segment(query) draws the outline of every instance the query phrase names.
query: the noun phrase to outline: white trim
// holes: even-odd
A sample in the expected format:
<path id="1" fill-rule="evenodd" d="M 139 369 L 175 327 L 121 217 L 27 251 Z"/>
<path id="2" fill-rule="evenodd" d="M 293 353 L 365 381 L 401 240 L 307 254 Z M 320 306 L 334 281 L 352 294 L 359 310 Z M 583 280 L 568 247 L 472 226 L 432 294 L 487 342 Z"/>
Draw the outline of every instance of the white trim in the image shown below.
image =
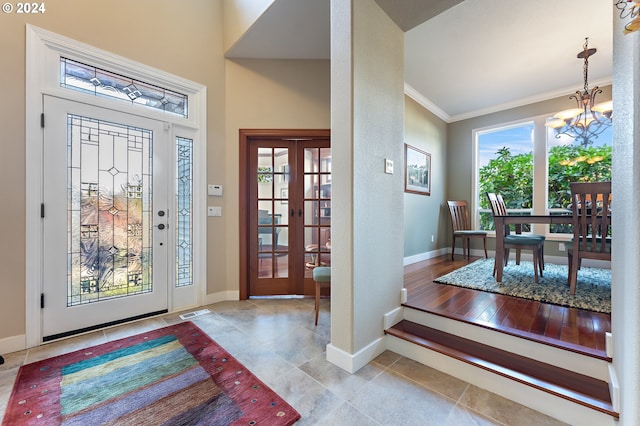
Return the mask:
<path id="1" fill-rule="evenodd" d="M 26 142 L 25 152 L 27 161 L 26 186 L 26 318 L 25 343 L 27 348 L 39 345 L 42 341 L 40 298 L 42 278 L 42 225 L 40 217 L 40 206 L 43 196 L 42 171 L 43 167 L 42 146 L 43 131 L 40 127 L 40 115 L 42 111 L 42 96 L 46 94 L 117 110 L 162 121 L 194 130 L 194 200 L 194 229 L 199 229 L 194 234 L 194 283 L 197 287 L 197 304 L 201 305 L 206 295 L 206 209 L 207 93 L 205 86 L 77 41 L 31 25 L 26 24 Z M 59 87 L 59 59 L 60 55 L 144 81 L 187 95 L 189 99 L 188 107 L 189 117 L 185 118 L 147 108 L 139 108 L 124 102 L 96 97 Z"/>
<path id="2" fill-rule="evenodd" d="M 210 294 L 206 295 L 204 301 L 204 305 L 213 304 L 226 301 L 236 301 L 240 300 L 239 290 L 234 290 L 232 291 L 224 291 Z"/>
<path id="3" fill-rule="evenodd" d="M 404 266 L 419 262 L 425 260 L 437 257 L 445 254 L 450 253 L 450 248 L 445 247 L 427 252 L 420 253 L 412 256 L 404 257 L 403 262 Z"/>
<path id="4" fill-rule="evenodd" d="M 511 109 L 564 96 L 568 96 L 575 91 L 575 87 L 568 87 L 535 95 L 509 102 L 489 107 L 454 115 L 450 115 L 410 85 L 405 82 L 404 87 L 404 93 L 425 108 L 444 121 L 448 124 Z M 597 86 L 602 87 L 612 84 L 612 77 L 591 82 L 593 87 Z"/>
<path id="5" fill-rule="evenodd" d="M 9 337 L 0 339 L 0 354 L 5 354 L 15 352 L 26 349 L 25 343 L 26 335 L 17 335 Z"/>
<path id="6" fill-rule="evenodd" d="M 451 117 L 443 110 L 415 89 L 412 86 L 405 82 L 404 85 L 404 93 L 415 101 L 422 106 L 447 123 L 451 123 Z"/>
<path id="7" fill-rule="evenodd" d="M 620 411 L 620 389 L 614 364 L 608 364 L 609 381 L 608 379 L 609 386 L 610 396 L 612 402 L 613 410 L 619 413 Z"/>
<path id="8" fill-rule="evenodd" d="M 347 353 L 347 352 L 332 345 L 331 343 L 326 346 L 326 360 L 352 374 L 356 372 L 385 351 L 387 348 L 387 344 L 386 335 L 375 340 L 354 354 Z"/>
<path id="9" fill-rule="evenodd" d="M 404 307 L 400 306 L 387 313 L 383 315 L 383 329 L 386 330 L 392 327 L 404 319 Z"/>
<path id="10" fill-rule="evenodd" d="M 327 361 L 338 366 L 347 372 L 352 374 L 359 370 L 385 351 L 387 350 L 387 336 L 383 336 L 375 340 L 354 354 L 351 354 L 337 347 L 330 343 L 327 346 Z"/>

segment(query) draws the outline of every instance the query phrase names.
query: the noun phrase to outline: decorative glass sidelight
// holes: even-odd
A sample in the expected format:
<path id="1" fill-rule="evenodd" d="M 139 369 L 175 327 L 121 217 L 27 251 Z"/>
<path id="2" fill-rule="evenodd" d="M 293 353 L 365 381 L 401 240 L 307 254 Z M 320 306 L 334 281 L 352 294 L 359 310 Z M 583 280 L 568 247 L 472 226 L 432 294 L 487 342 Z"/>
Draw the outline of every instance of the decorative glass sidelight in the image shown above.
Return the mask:
<path id="1" fill-rule="evenodd" d="M 176 252 L 177 256 L 176 273 L 176 287 L 181 287 L 188 286 L 193 284 L 193 241 L 192 237 L 193 229 L 192 223 L 193 203 L 192 175 L 193 155 L 193 140 L 177 136 L 176 141 L 177 152 L 176 173 L 177 231 L 176 238 Z"/>
<path id="2" fill-rule="evenodd" d="M 70 114 L 67 121 L 68 233 L 68 278 L 67 307 L 152 291 L 152 179 L 152 153 L 153 131 Z"/>

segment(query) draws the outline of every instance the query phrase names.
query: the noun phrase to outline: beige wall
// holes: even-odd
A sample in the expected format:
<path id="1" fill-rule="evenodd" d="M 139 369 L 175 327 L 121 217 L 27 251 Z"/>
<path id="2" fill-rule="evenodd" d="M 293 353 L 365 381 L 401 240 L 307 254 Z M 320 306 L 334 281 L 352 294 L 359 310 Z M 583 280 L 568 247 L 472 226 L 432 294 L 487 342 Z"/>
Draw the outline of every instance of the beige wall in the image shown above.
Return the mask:
<path id="1" fill-rule="evenodd" d="M 190 0 L 189 7 L 171 0 L 113 0 L 107 3 L 78 0 L 58 0 L 46 3 L 46 13 L 39 15 L 3 14 L 0 29 L 0 91 L 3 101 L 0 105 L 0 127 L 2 131 L 2 154 L 0 161 L 2 200 L 0 227 L 3 243 L 0 247 L 0 268 L 3 272 L 0 281 L 0 340 L 25 334 L 25 168 L 27 164 L 25 160 L 25 25 L 28 23 L 208 86 L 208 143 L 213 146 L 223 144 L 224 107 L 224 89 L 220 0 Z M 209 164 L 209 171 L 224 167 L 224 159 L 218 159 Z M 211 258 L 217 254 L 215 249 L 208 252 Z"/>
<path id="2" fill-rule="evenodd" d="M 226 266 L 226 280 L 217 279 L 218 271 L 214 268 L 209 270 L 209 293 L 239 290 L 239 213 L 238 209 L 239 199 L 238 177 L 239 169 L 239 129 L 330 129 L 330 63 L 326 60 L 284 60 L 238 59 L 226 61 L 226 108 L 225 165 L 224 172 L 210 169 L 210 176 L 222 179 L 226 182 L 224 195 L 223 216 L 220 226 L 209 220 L 209 248 L 216 244 L 221 235 L 226 235 L 225 253 L 218 253 L 227 260 L 216 259 L 216 262 Z M 210 161 L 218 154 L 210 153 L 209 157 Z"/>
<path id="3" fill-rule="evenodd" d="M 384 159 L 393 160 L 397 170 L 401 170 L 403 161 L 403 33 L 373 0 L 332 2 L 332 104 L 333 176 L 333 204 L 340 206 L 332 212 L 332 341 L 327 350 L 328 359 L 349 371 L 355 371 L 375 355 L 383 336 L 383 315 L 399 306 L 403 272 L 402 221 L 402 173 L 384 174 Z"/>
<path id="4" fill-rule="evenodd" d="M 223 0 L 223 10 L 224 32 L 223 42 L 224 44 L 224 51 L 227 52 L 255 22 L 274 2 L 274 0 Z"/>
<path id="5" fill-rule="evenodd" d="M 112 1 L 107 10 L 83 1 L 61 0 L 48 6 L 45 14 L 40 16 L 19 15 L 3 16 L 3 24 L 0 28 L 0 43 L 3 59 L 0 63 L 0 90 L 4 101 L 0 106 L 0 121 L 3 130 L 0 169 L 3 184 L 0 229 L 4 243 L 0 248 L 0 265 L 2 269 L 0 307 L 0 340 L 21 335 L 25 333 L 25 102 L 25 27 L 28 23 L 177 75 L 207 86 L 208 95 L 207 138 L 207 182 L 224 185 L 225 195 L 220 201 L 223 208 L 223 218 L 207 218 L 207 294 L 238 291 L 238 128 L 330 128 L 330 81 L 328 61 L 255 60 L 224 61 L 222 49 L 222 1 L 191 0 L 188 8 L 170 0 Z"/>
<path id="6" fill-rule="evenodd" d="M 419 149 L 431 154 L 431 194 L 427 196 L 410 193 L 404 193 L 404 257 L 418 256 L 447 246 L 448 224 L 448 212 L 446 208 L 447 172 L 447 124 L 408 96 L 405 96 L 405 129 L 404 142 Z M 430 241 L 433 235 L 434 241 Z"/>

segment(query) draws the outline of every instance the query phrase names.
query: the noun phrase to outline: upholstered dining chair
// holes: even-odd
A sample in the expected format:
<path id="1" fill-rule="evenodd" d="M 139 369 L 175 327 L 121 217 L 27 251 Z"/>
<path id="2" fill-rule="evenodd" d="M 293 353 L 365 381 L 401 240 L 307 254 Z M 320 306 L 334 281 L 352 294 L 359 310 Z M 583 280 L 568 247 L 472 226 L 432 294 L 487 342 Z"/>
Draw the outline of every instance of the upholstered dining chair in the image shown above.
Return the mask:
<path id="1" fill-rule="evenodd" d="M 573 232 L 573 238 L 571 246 L 568 251 L 568 259 L 569 269 L 568 284 L 570 288 L 570 294 L 575 294 L 576 288 L 577 274 L 583 258 L 602 260 L 611 260 L 611 182 L 573 182 L 570 183 Z"/>
<path id="2" fill-rule="evenodd" d="M 506 267 L 508 262 L 510 249 L 516 249 L 516 264 L 520 264 L 520 254 L 521 250 L 531 250 L 533 259 L 534 271 L 534 278 L 536 283 L 540 282 L 538 276 L 542 276 L 544 267 L 544 247 L 545 237 L 540 235 L 530 234 L 525 235 L 521 234 L 521 227 L 516 226 L 516 234 L 511 234 L 510 225 L 505 225 L 503 245 L 504 249 L 504 263 Z M 504 216 L 508 215 L 505 202 L 500 194 L 490 193 L 486 193 L 488 199 L 494 216 Z M 494 265 L 494 276 L 496 271 L 496 265 Z"/>
<path id="3" fill-rule="evenodd" d="M 451 218 L 452 230 L 452 246 L 451 259 L 454 260 L 455 242 L 457 238 L 462 239 L 462 252 L 468 259 L 470 255 L 470 243 L 471 238 L 482 238 L 484 246 L 485 259 L 488 257 L 487 250 L 487 244 L 486 240 L 487 236 L 487 231 L 475 230 L 471 229 L 470 219 L 467 202 L 463 200 L 458 200 L 454 201 L 447 201 Z"/>
<path id="4" fill-rule="evenodd" d="M 331 267 L 323 266 L 313 268 L 313 279 L 315 283 L 315 324 L 317 327 L 319 312 L 320 304 L 321 288 L 331 286 Z"/>

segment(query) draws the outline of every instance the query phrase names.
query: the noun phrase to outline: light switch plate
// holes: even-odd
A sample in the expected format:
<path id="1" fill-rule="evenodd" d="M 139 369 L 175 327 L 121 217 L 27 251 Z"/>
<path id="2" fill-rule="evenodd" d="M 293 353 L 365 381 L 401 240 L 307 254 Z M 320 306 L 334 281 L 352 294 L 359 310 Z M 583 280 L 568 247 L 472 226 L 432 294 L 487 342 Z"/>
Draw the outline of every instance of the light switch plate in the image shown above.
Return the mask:
<path id="1" fill-rule="evenodd" d="M 207 211 L 207 215 L 211 217 L 218 217 L 222 216 L 221 206 L 208 206 Z"/>
<path id="2" fill-rule="evenodd" d="M 387 159 L 385 159 L 385 173 L 389 174 L 393 174 L 393 160 Z"/>

